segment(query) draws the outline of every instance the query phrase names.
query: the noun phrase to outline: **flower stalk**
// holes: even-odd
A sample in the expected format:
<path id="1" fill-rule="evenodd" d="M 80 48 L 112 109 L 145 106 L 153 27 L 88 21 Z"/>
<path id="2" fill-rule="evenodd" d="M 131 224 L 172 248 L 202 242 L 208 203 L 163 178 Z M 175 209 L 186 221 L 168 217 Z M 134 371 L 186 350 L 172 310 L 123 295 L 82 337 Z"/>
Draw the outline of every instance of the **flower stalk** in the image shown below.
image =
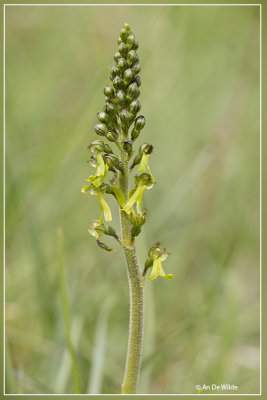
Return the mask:
<path id="1" fill-rule="evenodd" d="M 143 339 L 144 319 L 144 283 L 148 269 L 152 266 L 152 271 L 149 279 L 154 280 L 159 276 L 172 279 L 172 274 L 166 275 L 162 267 L 162 262 L 168 255 L 158 241 L 149 251 L 148 258 L 142 271 L 138 261 L 135 245 L 135 239 L 140 234 L 147 217 L 147 210 L 142 208 L 145 191 L 152 189 L 156 183 L 149 167 L 149 160 L 154 147 L 146 142 L 139 147 L 139 152 L 131 162 L 131 159 L 135 151 L 133 147 L 146 123 L 144 116 L 138 114 L 142 108 L 139 100 L 141 81 L 139 74 L 141 69 L 137 52 L 138 44 L 132 31 L 128 24 L 124 24 L 118 40 L 118 49 L 114 56 L 114 63 L 110 72 L 111 85 L 107 85 L 104 89 L 105 106 L 103 110 L 97 114 L 99 124 L 94 125 L 95 133 L 101 137 L 90 144 L 87 149 L 92 153 L 89 163 L 96 169 L 95 174 L 86 179 L 90 184 L 82 187 L 82 192 L 97 197 L 101 212 L 100 219 L 92 221 L 88 227 L 88 231 L 96 240 L 99 247 L 110 252 L 115 251 L 100 240 L 100 236 L 107 235 L 114 238 L 122 247 L 125 255 L 130 294 L 130 310 L 128 347 L 123 381 L 121 388 L 123 394 L 132 394 L 137 393 L 141 364 Z M 107 195 L 112 195 L 117 201 L 120 211 L 121 238 L 112 227 L 104 224 L 103 220 L 112 222 L 112 215 L 108 202 L 103 198 Z M 135 185 L 130 191 L 130 174 L 137 165 L 139 174 L 135 175 L 134 180 Z M 109 183 L 105 183 L 110 172 L 112 175 Z M 103 141 L 104 137 L 110 142 L 111 146 Z M 118 152 L 111 148 L 114 144 Z"/>

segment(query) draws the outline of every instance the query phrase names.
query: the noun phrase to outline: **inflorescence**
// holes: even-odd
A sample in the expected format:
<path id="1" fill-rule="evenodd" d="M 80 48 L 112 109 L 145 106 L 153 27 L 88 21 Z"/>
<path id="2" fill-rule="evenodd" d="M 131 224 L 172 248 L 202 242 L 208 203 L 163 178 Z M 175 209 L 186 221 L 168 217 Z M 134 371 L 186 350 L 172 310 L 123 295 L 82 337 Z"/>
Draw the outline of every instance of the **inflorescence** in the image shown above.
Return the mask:
<path id="1" fill-rule="evenodd" d="M 88 185 L 83 186 L 82 192 L 97 197 L 101 212 L 100 219 L 92 221 L 88 227 L 88 231 L 96 240 L 99 246 L 108 251 L 115 251 L 99 240 L 99 236 L 106 235 L 113 236 L 123 247 L 124 245 L 113 228 L 103 223 L 103 219 L 108 222 L 112 221 L 112 213 L 104 195 L 111 195 L 115 197 L 121 209 L 127 214 L 132 226 L 131 233 L 133 243 L 136 236 L 140 235 L 141 229 L 147 218 L 147 210 L 142 208 L 143 196 L 145 191 L 154 188 L 155 180 L 149 168 L 149 158 L 153 151 L 153 145 L 146 143 L 142 144 L 139 148 L 138 154 L 133 158 L 129 170 L 125 171 L 125 165 L 122 158 L 130 161 L 135 152 L 133 146 L 145 125 L 146 121 L 144 115 L 138 115 L 141 109 L 141 104 L 139 100 L 141 81 L 139 74 L 141 69 L 137 52 L 138 44 L 129 25 L 125 22 L 118 39 L 118 48 L 114 56 L 114 63 L 111 68 L 110 73 L 111 84 L 104 87 L 105 105 L 103 111 L 96 113 L 99 123 L 94 126 L 95 133 L 101 138 L 92 142 L 88 147 L 91 154 L 90 163 L 96 172 L 87 179 Z M 156 279 L 159 275 L 168 279 L 174 278 L 172 274 L 165 274 L 161 263 L 168 255 L 158 241 L 149 251 L 143 274 L 144 279 L 148 268 L 153 267 L 149 279 Z M 138 173 L 134 178 L 135 186 L 129 193 L 129 198 L 125 198 L 118 184 L 120 176 L 127 174 L 138 166 Z M 106 139 L 119 149 L 119 156 L 114 152 L 109 144 L 102 139 Z M 109 183 L 106 182 L 107 176 L 111 173 Z"/>

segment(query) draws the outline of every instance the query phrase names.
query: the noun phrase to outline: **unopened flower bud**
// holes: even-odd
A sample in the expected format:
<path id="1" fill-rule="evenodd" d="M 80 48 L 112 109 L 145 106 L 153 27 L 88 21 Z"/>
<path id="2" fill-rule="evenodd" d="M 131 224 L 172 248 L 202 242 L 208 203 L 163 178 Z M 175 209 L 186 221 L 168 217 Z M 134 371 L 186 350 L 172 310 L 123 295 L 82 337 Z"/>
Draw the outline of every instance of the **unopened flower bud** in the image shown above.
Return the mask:
<path id="1" fill-rule="evenodd" d="M 133 49 L 136 50 L 138 49 L 139 45 L 138 41 L 135 40 L 134 44 L 132 46 Z"/>
<path id="2" fill-rule="evenodd" d="M 133 45 L 135 41 L 135 36 L 132 34 L 130 34 L 127 39 L 127 43 L 131 45 Z"/>
<path id="3" fill-rule="evenodd" d="M 122 145 L 123 149 L 127 152 L 128 155 L 131 155 L 133 151 L 132 149 L 133 145 L 132 140 L 126 139 L 122 141 Z"/>
<path id="4" fill-rule="evenodd" d="M 125 59 L 124 58 L 120 58 L 117 63 L 118 69 L 120 70 L 124 70 L 126 68 L 127 64 Z"/>
<path id="5" fill-rule="evenodd" d="M 107 139 L 112 142 L 116 142 L 118 140 L 117 135 L 113 132 L 109 131 L 106 136 Z"/>
<path id="6" fill-rule="evenodd" d="M 139 136 L 140 134 L 140 130 L 139 130 L 134 127 L 131 132 L 131 139 L 132 141 L 136 140 Z"/>
<path id="7" fill-rule="evenodd" d="M 121 55 L 117 50 L 114 55 L 114 60 L 117 61 L 121 58 Z"/>
<path id="8" fill-rule="evenodd" d="M 129 24 L 128 23 L 124 23 L 124 29 L 129 33 L 131 33 L 131 28 Z"/>
<path id="9" fill-rule="evenodd" d="M 107 102 L 104 108 L 104 110 L 109 116 L 113 116 L 114 115 L 116 111 L 114 106 L 111 103 Z"/>
<path id="10" fill-rule="evenodd" d="M 141 70 L 140 63 L 138 62 L 136 63 L 132 66 L 132 68 L 135 74 L 138 74 Z"/>
<path id="11" fill-rule="evenodd" d="M 133 50 L 130 50 L 127 56 L 127 62 L 129 66 L 133 64 L 135 62 L 139 60 L 137 53 Z"/>
<path id="12" fill-rule="evenodd" d="M 109 117 L 107 113 L 103 112 L 98 112 L 97 115 L 98 120 L 103 123 L 105 124 L 106 123 L 109 121 Z"/>
<path id="13" fill-rule="evenodd" d="M 111 68 L 111 72 L 110 77 L 111 80 L 114 80 L 115 77 L 119 76 L 120 72 L 120 71 L 114 64 Z"/>
<path id="14" fill-rule="evenodd" d="M 124 104 L 126 99 L 126 98 L 125 94 L 123 90 L 118 90 L 118 91 L 116 95 L 117 102 L 120 104 Z"/>
<path id="15" fill-rule="evenodd" d="M 134 114 L 137 114 L 141 109 L 141 104 L 139 100 L 135 100 L 131 102 L 129 107 L 131 112 Z"/>
<path id="16" fill-rule="evenodd" d="M 140 94 L 140 90 L 139 90 L 137 85 L 136 82 L 132 82 L 134 83 L 130 84 L 127 90 L 127 99 L 130 100 L 135 100 Z"/>
<path id="17" fill-rule="evenodd" d="M 138 87 L 142 86 L 141 85 L 141 79 L 139 75 L 138 74 L 135 78 L 135 82 L 136 82 Z"/>
<path id="18" fill-rule="evenodd" d="M 127 124 L 131 119 L 131 114 L 126 110 L 124 109 L 120 112 L 119 117 L 120 115 L 120 119 L 123 124 Z"/>
<path id="19" fill-rule="evenodd" d="M 118 235 L 116 233 L 115 229 L 113 227 L 106 225 L 104 225 L 104 234 L 111 236 L 112 236 L 117 239 L 119 239 Z"/>
<path id="20" fill-rule="evenodd" d="M 128 50 L 126 45 L 122 42 L 118 47 L 118 50 L 122 56 L 126 56 Z"/>
<path id="21" fill-rule="evenodd" d="M 128 30 L 127 32 L 125 28 L 122 28 L 120 32 L 120 37 L 123 42 L 126 42 L 128 37 L 128 33 L 129 35 Z"/>
<path id="22" fill-rule="evenodd" d="M 111 154 L 105 154 L 103 157 L 105 161 L 108 166 L 114 167 L 119 170 L 122 171 L 123 171 L 123 165 L 118 159 L 115 155 Z"/>
<path id="23" fill-rule="evenodd" d="M 138 116 L 135 121 L 134 126 L 138 131 L 142 130 L 145 125 L 146 121 L 144 116 Z"/>
<path id="24" fill-rule="evenodd" d="M 133 78 L 134 80 L 134 75 L 135 75 L 133 70 L 129 68 L 129 69 L 126 70 L 124 74 L 124 78 L 127 83 L 132 82 Z"/>
<path id="25" fill-rule="evenodd" d="M 117 75 L 113 81 L 113 85 L 115 89 L 119 89 L 123 88 L 124 84 L 123 85 L 123 80 L 118 76 Z"/>
<path id="26" fill-rule="evenodd" d="M 101 124 L 97 124 L 95 125 L 94 126 L 95 131 L 98 135 L 102 136 L 106 136 L 106 135 L 108 131 L 107 127 L 105 125 Z"/>
<path id="27" fill-rule="evenodd" d="M 130 168 L 131 169 L 132 169 L 137 165 L 140 163 L 141 159 L 141 155 L 139 153 L 134 159 L 132 164 Z"/>
<path id="28" fill-rule="evenodd" d="M 105 96 L 109 98 L 115 97 L 114 96 L 114 90 L 111 86 L 107 85 L 106 87 L 105 85 L 104 92 Z"/>
<path id="29" fill-rule="evenodd" d="M 104 149 L 104 142 L 100 139 L 93 141 L 87 148 L 93 153 L 102 152 Z"/>

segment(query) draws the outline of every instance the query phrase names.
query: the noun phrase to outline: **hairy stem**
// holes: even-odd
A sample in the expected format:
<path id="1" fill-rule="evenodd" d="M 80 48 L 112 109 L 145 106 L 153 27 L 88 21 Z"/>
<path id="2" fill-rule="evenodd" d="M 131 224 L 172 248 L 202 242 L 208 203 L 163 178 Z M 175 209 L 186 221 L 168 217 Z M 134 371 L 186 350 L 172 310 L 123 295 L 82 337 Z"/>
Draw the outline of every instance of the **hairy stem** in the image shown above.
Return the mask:
<path id="1" fill-rule="evenodd" d="M 133 394 L 137 392 L 137 387 L 140 370 L 141 362 L 143 338 L 144 321 L 144 298 L 143 289 L 140 284 L 141 280 L 141 270 L 138 262 L 135 248 L 131 233 L 131 224 L 126 213 L 122 210 L 120 214 L 121 220 L 121 227 L 123 247 L 126 259 L 128 277 L 130 293 L 130 316 L 129 327 L 128 346 L 124 377 L 122 388 L 122 393 L 129 394 Z M 121 160 L 124 166 L 124 174 L 120 174 L 120 181 L 119 179 L 120 188 L 127 200 L 128 194 L 128 163 L 126 154 L 122 149 L 121 154 Z"/>

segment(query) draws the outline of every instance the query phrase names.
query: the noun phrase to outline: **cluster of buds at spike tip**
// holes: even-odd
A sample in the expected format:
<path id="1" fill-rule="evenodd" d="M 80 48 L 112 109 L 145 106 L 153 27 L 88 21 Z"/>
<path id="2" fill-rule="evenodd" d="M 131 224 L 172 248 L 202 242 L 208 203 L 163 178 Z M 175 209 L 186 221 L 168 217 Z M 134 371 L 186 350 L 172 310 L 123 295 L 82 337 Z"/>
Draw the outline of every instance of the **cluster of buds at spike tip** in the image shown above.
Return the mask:
<path id="1" fill-rule="evenodd" d="M 95 168 L 95 173 L 88 178 L 89 186 L 83 186 L 82 192 L 97 197 L 101 212 L 100 219 L 92 221 L 88 227 L 88 231 L 96 240 L 99 246 L 108 251 L 114 250 L 98 240 L 101 235 L 113 236 L 119 243 L 123 245 L 120 239 L 113 228 L 103 224 L 103 220 L 108 221 L 112 220 L 111 210 L 104 196 L 110 194 L 114 196 L 122 211 L 125 212 L 131 224 L 131 243 L 133 243 L 136 237 L 141 233 L 141 229 L 147 218 L 147 210 L 142 208 L 144 192 L 154 187 L 155 180 L 149 167 L 149 159 L 153 151 L 153 146 L 147 142 L 141 145 L 138 153 L 131 162 L 130 171 L 138 165 L 138 173 L 134 178 L 135 186 L 129 193 L 126 199 L 118 186 L 119 178 L 128 175 L 128 166 L 126 172 L 124 160 L 129 161 L 135 152 L 134 145 L 146 123 L 144 115 L 138 115 L 141 109 L 141 104 L 139 100 L 141 81 L 139 74 L 141 69 L 137 52 L 138 44 L 132 31 L 128 24 L 124 24 L 118 39 L 118 48 L 114 56 L 114 62 L 110 69 L 110 77 L 111 83 L 104 87 L 104 96 L 105 104 L 102 111 L 97 113 L 98 123 L 94 125 L 95 132 L 100 138 L 94 141 L 87 148 L 91 152 L 90 165 Z M 149 279 L 154 279 L 158 276 L 163 276 L 170 279 L 174 276 L 164 274 L 161 262 L 166 258 L 167 254 L 158 241 L 150 250 L 148 259 L 146 263 L 143 276 L 145 277 L 148 268 L 153 266 L 151 275 Z M 110 179 L 110 184 L 104 183 L 109 173 L 113 174 Z M 113 144 L 120 150 L 119 156 L 112 148 Z M 105 143 L 105 139 L 111 144 Z"/>

